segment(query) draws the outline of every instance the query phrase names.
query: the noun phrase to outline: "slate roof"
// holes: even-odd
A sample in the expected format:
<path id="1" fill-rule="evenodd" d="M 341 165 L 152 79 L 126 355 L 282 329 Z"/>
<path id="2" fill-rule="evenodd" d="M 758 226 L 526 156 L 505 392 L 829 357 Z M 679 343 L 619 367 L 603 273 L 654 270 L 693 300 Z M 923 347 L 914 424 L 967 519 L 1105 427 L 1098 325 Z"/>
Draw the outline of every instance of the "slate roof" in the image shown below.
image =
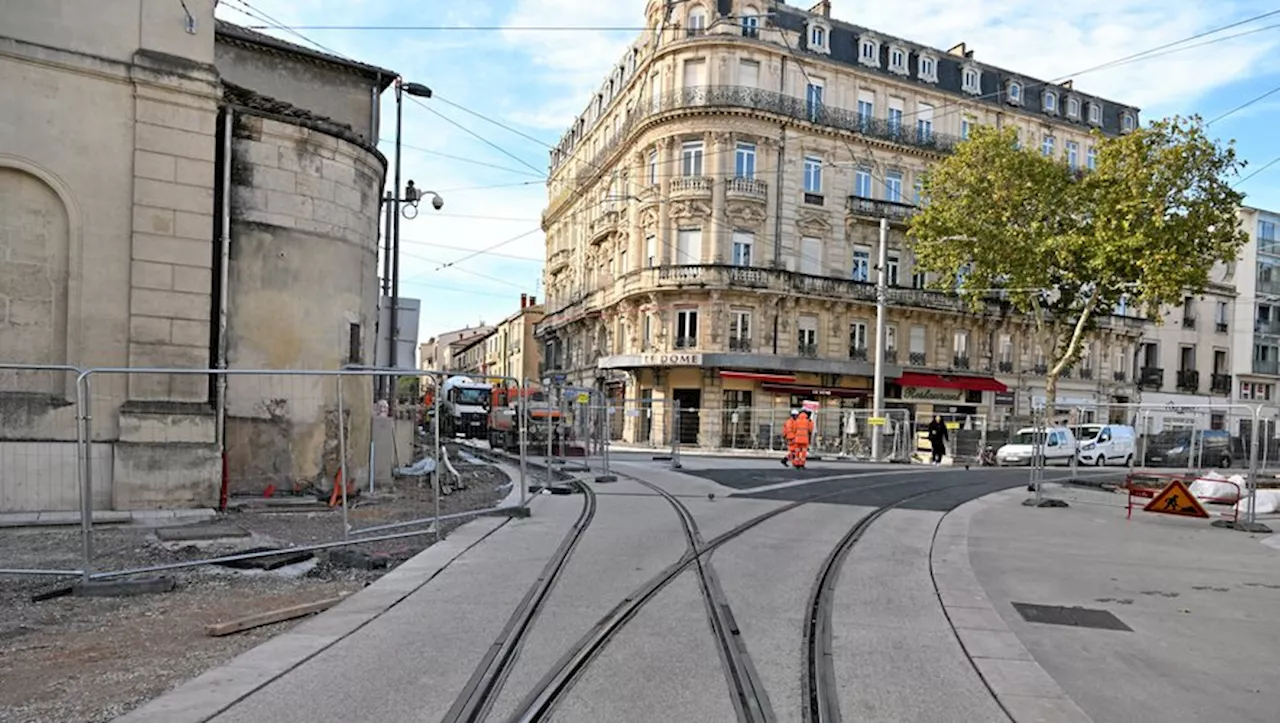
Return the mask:
<path id="1" fill-rule="evenodd" d="M 217 19 L 215 23 L 215 33 L 218 40 L 235 44 L 245 45 L 268 51 L 302 57 L 321 64 L 337 66 L 378 82 L 380 91 L 388 88 L 398 75 L 395 71 L 355 61 L 333 54 L 316 50 L 223 20 Z"/>

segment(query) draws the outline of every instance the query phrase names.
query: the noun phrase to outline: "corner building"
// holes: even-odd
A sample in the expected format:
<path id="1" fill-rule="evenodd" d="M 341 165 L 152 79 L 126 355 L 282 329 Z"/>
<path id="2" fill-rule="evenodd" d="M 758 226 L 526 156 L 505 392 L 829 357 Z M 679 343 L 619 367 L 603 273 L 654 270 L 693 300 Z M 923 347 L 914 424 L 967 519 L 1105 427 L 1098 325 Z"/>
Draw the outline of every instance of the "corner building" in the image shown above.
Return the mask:
<path id="1" fill-rule="evenodd" d="M 979 63 L 963 43 L 943 52 L 830 18 L 829 1 L 804 11 L 774 0 L 695 0 L 677 5 L 654 0 L 646 7 L 646 27 L 551 155 L 549 205 L 542 220 L 547 239 L 547 315 L 538 326 L 547 376 L 564 376 L 568 384 L 601 387 L 612 397 L 652 407 L 655 419 L 675 399 L 682 407 L 680 441 L 707 447 L 752 444 L 756 425 L 728 425 L 733 410 L 794 407 L 803 399 L 820 399 L 824 409 L 870 408 L 874 353 L 885 355 L 887 408 L 908 410 L 912 419 L 933 413 L 984 416 L 992 426 L 1014 422 L 1044 398 L 1047 353 L 1032 335 L 1033 324 L 996 300 L 976 314 L 952 295 L 925 289 L 930 279 L 916 272 L 904 238 L 926 167 L 949 152 L 977 124 L 1017 128 L 1021 141 L 1085 170 L 1093 163 L 1093 131 L 1116 135 L 1138 127 L 1138 109 Z M 1116 316 L 1101 322 L 1084 359 L 1060 382 L 1058 396 L 1094 416 L 1105 414 L 1107 402 L 1133 399 L 1129 365 L 1142 322 Z M 889 322 L 883 350 L 874 349 L 876 267 L 880 218 L 888 218 Z M 643 436 L 628 419 L 624 439 Z M 841 414 L 819 415 L 822 431 Z"/>

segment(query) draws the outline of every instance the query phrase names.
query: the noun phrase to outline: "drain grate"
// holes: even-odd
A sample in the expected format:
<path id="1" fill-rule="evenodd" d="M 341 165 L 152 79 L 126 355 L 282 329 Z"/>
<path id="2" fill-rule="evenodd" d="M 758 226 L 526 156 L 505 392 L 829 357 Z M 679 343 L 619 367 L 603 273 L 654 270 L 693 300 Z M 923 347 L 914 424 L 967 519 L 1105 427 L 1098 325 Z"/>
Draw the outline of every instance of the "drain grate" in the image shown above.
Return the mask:
<path id="1" fill-rule="evenodd" d="M 1131 628 L 1109 611 L 1079 607 L 1052 606 L 1013 602 L 1013 606 L 1026 622 L 1088 628 L 1132 632 Z"/>

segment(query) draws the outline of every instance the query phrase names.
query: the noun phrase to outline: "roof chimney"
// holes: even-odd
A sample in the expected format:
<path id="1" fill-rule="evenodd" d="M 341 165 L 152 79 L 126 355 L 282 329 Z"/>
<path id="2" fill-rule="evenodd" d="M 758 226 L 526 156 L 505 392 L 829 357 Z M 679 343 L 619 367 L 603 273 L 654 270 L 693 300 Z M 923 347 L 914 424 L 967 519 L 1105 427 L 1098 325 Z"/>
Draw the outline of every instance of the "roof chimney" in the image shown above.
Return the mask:
<path id="1" fill-rule="evenodd" d="M 529 306 L 532 307 L 532 306 L 536 306 L 536 296 L 531 295 L 529 298 Z"/>
<path id="2" fill-rule="evenodd" d="M 811 14 L 820 15 L 829 19 L 831 15 L 831 5 L 830 0 L 822 0 L 811 7 L 808 12 Z"/>
<path id="3" fill-rule="evenodd" d="M 520 301 L 520 308 L 521 310 L 525 309 L 528 305 L 528 294 L 521 294 Z"/>

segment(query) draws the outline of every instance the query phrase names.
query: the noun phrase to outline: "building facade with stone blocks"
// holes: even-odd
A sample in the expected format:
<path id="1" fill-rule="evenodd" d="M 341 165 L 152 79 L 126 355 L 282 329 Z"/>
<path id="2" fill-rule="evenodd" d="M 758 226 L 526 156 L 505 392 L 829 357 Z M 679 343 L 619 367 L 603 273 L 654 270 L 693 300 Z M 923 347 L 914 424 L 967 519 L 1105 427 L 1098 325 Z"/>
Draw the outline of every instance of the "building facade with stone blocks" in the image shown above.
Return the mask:
<path id="1" fill-rule="evenodd" d="M 0 131 L 0 363 L 29 367 L 0 371 L 0 508 L 7 510 L 74 509 L 78 506 L 76 368 L 207 369 L 218 365 L 224 347 L 230 368 L 336 368 L 371 348 L 376 299 L 376 220 L 385 162 L 354 127 L 229 82 L 236 58 L 219 51 L 225 35 L 215 27 L 213 0 L 109 0 L 93 3 L 59 1 L 7 4 L 0 12 L 0 82 L 9 112 Z M 100 508 L 190 507 L 217 504 L 224 450 L 234 462 L 231 434 L 218 438 L 217 410 L 224 407 L 231 418 L 273 416 L 304 422 L 275 443 L 271 480 L 310 485 L 330 476 L 322 469 L 334 453 L 336 391 L 287 382 L 231 382 L 225 396 L 208 374 L 112 372 L 90 377 L 93 503 Z M 339 58 L 319 59 L 311 51 L 278 61 L 276 82 L 318 83 L 343 68 L 371 99 L 391 82 Z M 229 475 L 268 479 L 250 465 Z M 223 250 L 228 252 L 226 299 L 221 288 Z M 352 110 L 366 132 L 377 122 Z M 226 309 L 226 335 L 221 337 L 219 315 Z"/>
<path id="2" fill-rule="evenodd" d="M 1095 134 L 1119 134 L 1137 127 L 1138 109 L 984 64 L 963 44 L 941 51 L 836 20 L 825 2 L 807 12 L 781 2 L 753 0 L 690 1 L 671 8 L 655 0 L 646 9 L 647 26 L 552 153 L 548 206 L 542 222 L 547 236 L 546 316 L 538 327 L 547 369 L 572 384 L 606 387 L 615 398 L 642 400 L 656 410 L 674 400 L 685 410 L 680 424 L 683 443 L 717 447 L 724 442 L 718 409 L 787 406 L 818 398 L 828 408 L 869 407 L 875 354 L 886 359 L 888 405 L 913 417 L 944 413 L 1012 422 L 1043 397 L 1048 360 L 1030 322 L 996 300 L 975 311 L 947 293 L 927 290 L 932 279 L 916 272 L 904 231 L 917 205 L 920 176 L 979 124 L 1018 129 L 1020 140 L 1083 170 L 1092 165 Z M 1084 402 L 1093 415 L 1134 396 L 1130 359 L 1142 321 L 1117 316 L 1100 321 L 1085 357 L 1059 386 L 1058 397 Z M 882 349 L 874 349 L 876 263 L 881 219 L 888 219 L 889 324 Z"/>
<path id="3" fill-rule="evenodd" d="M 521 384 L 538 383 L 541 378 L 542 365 L 541 348 L 534 335 L 534 330 L 545 314 L 544 309 L 535 298 L 522 294 L 518 311 L 497 324 L 485 341 L 484 362 L 483 372 L 496 383 L 506 380 L 520 380 Z"/>

